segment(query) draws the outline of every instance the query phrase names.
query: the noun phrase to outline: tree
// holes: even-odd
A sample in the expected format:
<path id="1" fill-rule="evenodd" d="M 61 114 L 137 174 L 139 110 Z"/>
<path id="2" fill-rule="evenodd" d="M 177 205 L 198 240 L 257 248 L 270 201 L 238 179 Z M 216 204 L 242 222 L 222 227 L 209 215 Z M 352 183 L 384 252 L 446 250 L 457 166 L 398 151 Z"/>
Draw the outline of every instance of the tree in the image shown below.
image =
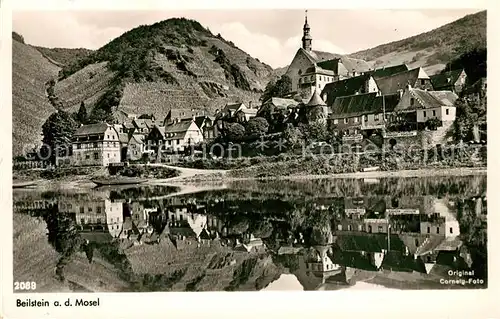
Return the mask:
<path id="1" fill-rule="evenodd" d="M 55 160 L 56 151 L 59 147 L 63 151 L 69 149 L 73 135 L 78 127 L 78 123 L 71 117 L 71 115 L 61 110 L 60 110 L 48 116 L 49 117 L 42 126 L 43 142 L 49 149 L 45 149 L 43 156 L 50 155 L 49 159 L 55 164 Z M 63 156 L 65 153 L 61 153 Z"/>
<path id="2" fill-rule="evenodd" d="M 267 84 L 263 94 L 262 95 L 260 99 L 263 102 L 267 101 L 269 98 L 276 97 L 283 97 L 287 95 L 291 90 L 291 80 L 288 76 L 284 75 L 277 81 L 272 80 Z"/>
<path id="3" fill-rule="evenodd" d="M 88 119 L 87 111 L 85 105 L 84 101 L 82 101 L 79 109 L 76 115 L 76 121 L 82 124 L 86 124 Z"/>
<path id="4" fill-rule="evenodd" d="M 320 122 L 311 122 L 313 123 L 305 124 L 300 124 L 299 127 L 303 135 L 306 142 L 319 141 L 326 141 L 328 138 L 328 132 L 326 127 L 327 126 Z"/>
<path id="5" fill-rule="evenodd" d="M 241 139 L 245 134 L 245 127 L 242 125 L 238 123 L 228 123 L 227 136 L 231 141 L 237 141 Z"/>
<path id="6" fill-rule="evenodd" d="M 288 125 L 284 132 L 284 139 L 286 140 L 287 144 L 291 146 L 291 148 L 293 148 L 300 144 L 300 142 L 303 140 L 303 136 L 302 132 L 299 128 L 295 127 L 291 124 L 288 124 Z"/>
<path id="7" fill-rule="evenodd" d="M 261 117 L 255 117 L 251 119 L 247 123 L 246 127 L 246 131 L 247 135 L 254 136 L 260 136 L 266 134 L 269 128 L 269 125 L 266 119 Z"/>

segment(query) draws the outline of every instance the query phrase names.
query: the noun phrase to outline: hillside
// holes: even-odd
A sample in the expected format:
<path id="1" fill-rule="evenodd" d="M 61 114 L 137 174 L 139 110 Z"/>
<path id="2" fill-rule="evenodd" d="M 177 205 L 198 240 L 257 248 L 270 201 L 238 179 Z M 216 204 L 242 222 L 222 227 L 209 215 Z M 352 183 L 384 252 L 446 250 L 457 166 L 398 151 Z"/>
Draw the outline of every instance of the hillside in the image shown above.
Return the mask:
<path id="1" fill-rule="evenodd" d="M 53 64 L 43 57 L 41 53 L 34 48 L 30 46 L 17 41 L 18 37 L 13 37 L 12 46 L 12 110 L 13 138 L 13 155 L 20 155 L 23 151 L 23 147 L 29 144 L 41 144 L 41 128 L 43 123 L 54 110 L 46 96 L 46 90 L 45 83 L 53 78 L 57 77 L 60 68 Z"/>
<path id="2" fill-rule="evenodd" d="M 37 50 L 41 52 L 43 55 L 54 63 L 62 67 L 62 66 L 69 65 L 87 56 L 94 51 L 88 49 L 82 48 L 75 49 L 63 48 L 49 48 L 34 46 Z"/>
<path id="3" fill-rule="evenodd" d="M 161 117 L 166 115 L 170 108 L 200 108 L 212 110 L 219 109 L 229 102 L 239 101 L 243 102 L 257 101 L 268 80 L 273 74 L 272 68 L 253 58 L 219 35 L 215 36 L 197 22 L 181 18 L 165 20 L 151 25 L 138 27 L 125 33 L 94 52 L 63 68 L 60 74 L 60 80 L 55 87 L 55 93 L 63 103 L 63 107 L 73 109 L 83 101 L 90 106 L 109 114 L 118 108 L 125 111 L 136 113 L 154 113 Z"/>
<path id="4" fill-rule="evenodd" d="M 381 45 L 376 47 L 351 54 L 351 57 L 363 59 L 369 61 L 374 62 L 376 66 L 385 66 L 406 63 L 411 67 L 422 66 L 431 74 L 438 72 L 451 60 L 456 58 L 462 53 L 477 48 L 486 48 L 486 22 L 487 18 L 486 11 L 482 11 L 475 14 L 469 15 L 431 31 L 401 40 Z"/>

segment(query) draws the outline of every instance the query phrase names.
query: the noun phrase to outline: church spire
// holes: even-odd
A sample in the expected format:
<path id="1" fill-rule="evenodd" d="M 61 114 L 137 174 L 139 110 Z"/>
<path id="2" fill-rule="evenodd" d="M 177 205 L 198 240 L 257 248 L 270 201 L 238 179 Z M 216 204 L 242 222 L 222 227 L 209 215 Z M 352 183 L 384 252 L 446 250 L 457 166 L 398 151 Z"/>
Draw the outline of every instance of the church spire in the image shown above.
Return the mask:
<path id="1" fill-rule="evenodd" d="M 311 51 L 312 49 L 312 38 L 310 34 L 310 29 L 307 18 L 307 10 L 305 10 L 305 21 L 303 29 L 302 46 L 303 49 L 307 51 Z"/>

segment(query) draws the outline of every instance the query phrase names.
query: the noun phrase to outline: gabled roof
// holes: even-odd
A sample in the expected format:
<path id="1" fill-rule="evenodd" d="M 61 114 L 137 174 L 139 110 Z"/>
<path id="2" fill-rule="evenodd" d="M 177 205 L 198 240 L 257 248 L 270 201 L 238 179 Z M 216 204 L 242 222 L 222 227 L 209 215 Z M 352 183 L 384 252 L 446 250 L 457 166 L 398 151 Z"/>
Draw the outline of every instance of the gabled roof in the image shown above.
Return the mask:
<path id="1" fill-rule="evenodd" d="M 287 108 L 291 106 L 295 107 L 296 106 L 301 102 L 295 101 L 294 99 L 278 98 L 274 97 L 269 99 L 263 103 L 264 105 L 269 103 L 274 105 L 275 107 L 280 108 Z"/>
<path id="2" fill-rule="evenodd" d="M 375 92 L 373 93 L 359 94 L 336 98 L 332 106 L 332 113 L 331 118 L 344 118 L 347 116 L 359 116 L 367 114 L 379 114 L 384 112 L 384 103 L 385 105 L 385 112 L 392 112 L 400 101 L 399 94 L 395 94 L 383 96 L 378 96 Z"/>
<path id="3" fill-rule="evenodd" d="M 459 77 L 464 71 L 463 69 L 457 69 L 459 70 L 454 70 L 434 75 L 430 77 L 434 89 L 437 89 L 449 86 L 453 86 L 457 81 Z"/>
<path id="4" fill-rule="evenodd" d="M 207 119 L 214 120 L 210 117 L 205 115 L 201 116 L 199 116 L 195 117 L 194 121 L 198 127 L 199 128 L 201 128 L 202 127 L 205 120 Z M 180 120 L 183 122 L 188 122 L 192 121 L 192 118 L 185 118 Z"/>
<path id="5" fill-rule="evenodd" d="M 258 111 L 257 109 L 243 109 L 237 112 L 241 112 L 245 114 L 256 115 Z"/>
<path id="6" fill-rule="evenodd" d="M 144 143 L 145 136 L 142 134 L 133 134 L 129 141 L 129 143 L 135 143 L 140 144 Z"/>
<path id="7" fill-rule="evenodd" d="M 180 139 L 184 138 L 185 135 L 193 123 L 193 121 L 180 121 L 182 122 L 175 123 L 165 127 L 154 126 L 156 130 L 157 128 L 165 140 L 174 139 Z M 199 127 L 196 128 L 199 129 Z"/>
<path id="8" fill-rule="evenodd" d="M 394 110 L 419 109 L 425 109 L 436 108 L 444 106 L 452 106 L 458 97 L 456 94 L 450 91 L 426 91 L 424 90 L 411 88 L 408 91 L 411 96 L 416 99 L 417 103 L 413 106 L 408 105 L 404 104 L 399 104 Z"/>
<path id="9" fill-rule="evenodd" d="M 150 119 L 140 119 L 136 118 L 138 119 L 134 119 L 133 122 L 137 127 L 142 129 L 147 128 L 152 128 L 154 125 L 153 121 Z"/>
<path id="10" fill-rule="evenodd" d="M 394 75 L 403 72 L 410 70 L 406 64 L 402 64 L 398 65 L 379 68 L 369 72 L 375 78 L 380 78 Z"/>
<path id="11" fill-rule="evenodd" d="M 224 108 L 224 110 L 233 110 L 233 111 L 238 109 L 243 105 L 244 107 L 244 103 L 235 103 L 231 104 L 227 104 Z"/>
<path id="12" fill-rule="evenodd" d="M 334 101 L 337 97 L 353 95 L 357 92 L 361 92 L 365 87 L 366 83 L 371 76 L 366 74 L 338 81 L 326 84 L 323 90 L 321 95 L 324 95 L 326 92 L 327 97 L 326 101 L 327 105 L 332 105 Z"/>
<path id="13" fill-rule="evenodd" d="M 319 64 L 308 68 L 302 75 L 311 74 L 309 73 L 328 75 L 333 76 L 337 73 L 333 70 L 331 70 L 325 69 L 319 66 Z M 327 62 L 326 60 L 325 62 Z"/>
<path id="14" fill-rule="evenodd" d="M 104 134 L 106 130 L 110 127 L 108 124 L 104 123 L 96 123 L 98 124 L 94 124 L 84 125 L 77 129 L 74 135 L 76 136 L 93 135 L 100 134 Z"/>
<path id="15" fill-rule="evenodd" d="M 339 60 L 344 66 L 350 74 L 353 70 L 357 73 L 362 73 L 367 72 L 371 69 L 371 65 L 367 62 L 363 60 L 347 57 L 343 57 Z"/>
<path id="16" fill-rule="evenodd" d="M 393 94 L 398 93 L 398 90 L 404 90 L 407 86 L 409 84 L 414 87 L 419 78 L 427 78 L 426 74 L 422 74 L 423 70 L 420 68 L 416 68 L 411 70 L 410 70 L 384 77 L 375 79 L 378 87 L 382 94 Z"/>

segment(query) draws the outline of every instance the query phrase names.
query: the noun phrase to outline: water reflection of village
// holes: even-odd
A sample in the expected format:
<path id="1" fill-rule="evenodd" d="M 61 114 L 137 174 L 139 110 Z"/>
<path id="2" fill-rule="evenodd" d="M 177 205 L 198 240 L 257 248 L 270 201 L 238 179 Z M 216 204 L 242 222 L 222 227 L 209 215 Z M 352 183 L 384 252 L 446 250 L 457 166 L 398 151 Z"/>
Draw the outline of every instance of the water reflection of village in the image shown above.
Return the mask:
<path id="1" fill-rule="evenodd" d="M 247 218 L 263 218 L 249 212 L 248 204 L 215 197 L 200 200 L 195 197 L 176 196 L 157 201 L 145 201 L 98 199 L 83 200 L 71 199 L 35 201 L 25 200 L 15 201 L 15 208 L 22 211 L 38 210 L 57 205 L 58 212 L 70 215 L 78 229 L 80 234 L 86 241 L 103 243 L 115 241 L 128 242 L 131 246 L 146 245 L 152 246 L 167 241 L 179 249 L 186 247 L 194 249 L 217 245 L 248 253 L 266 253 L 272 255 L 274 263 L 282 265 L 287 272 L 295 275 L 305 290 L 329 289 L 363 280 L 371 280 L 381 274 L 388 280 L 404 282 L 436 278 L 446 276 L 450 270 L 471 270 L 473 265 L 471 254 L 461 238 L 457 212 L 458 199 L 429 196 L 401 197 L 375 196 L 317 199 L 309 209 L 332 216 L 328 222 L 313 229 L 306 227 L 292 228 L 286 218 L 266 217 L 267 229 L 254 232 L 255 228 L 234 221 L 235 217 L 242 222 Z M 476 218 L 486 224 L 486 197 L 473 197 L 467 199 L 473 208 Z"/>

